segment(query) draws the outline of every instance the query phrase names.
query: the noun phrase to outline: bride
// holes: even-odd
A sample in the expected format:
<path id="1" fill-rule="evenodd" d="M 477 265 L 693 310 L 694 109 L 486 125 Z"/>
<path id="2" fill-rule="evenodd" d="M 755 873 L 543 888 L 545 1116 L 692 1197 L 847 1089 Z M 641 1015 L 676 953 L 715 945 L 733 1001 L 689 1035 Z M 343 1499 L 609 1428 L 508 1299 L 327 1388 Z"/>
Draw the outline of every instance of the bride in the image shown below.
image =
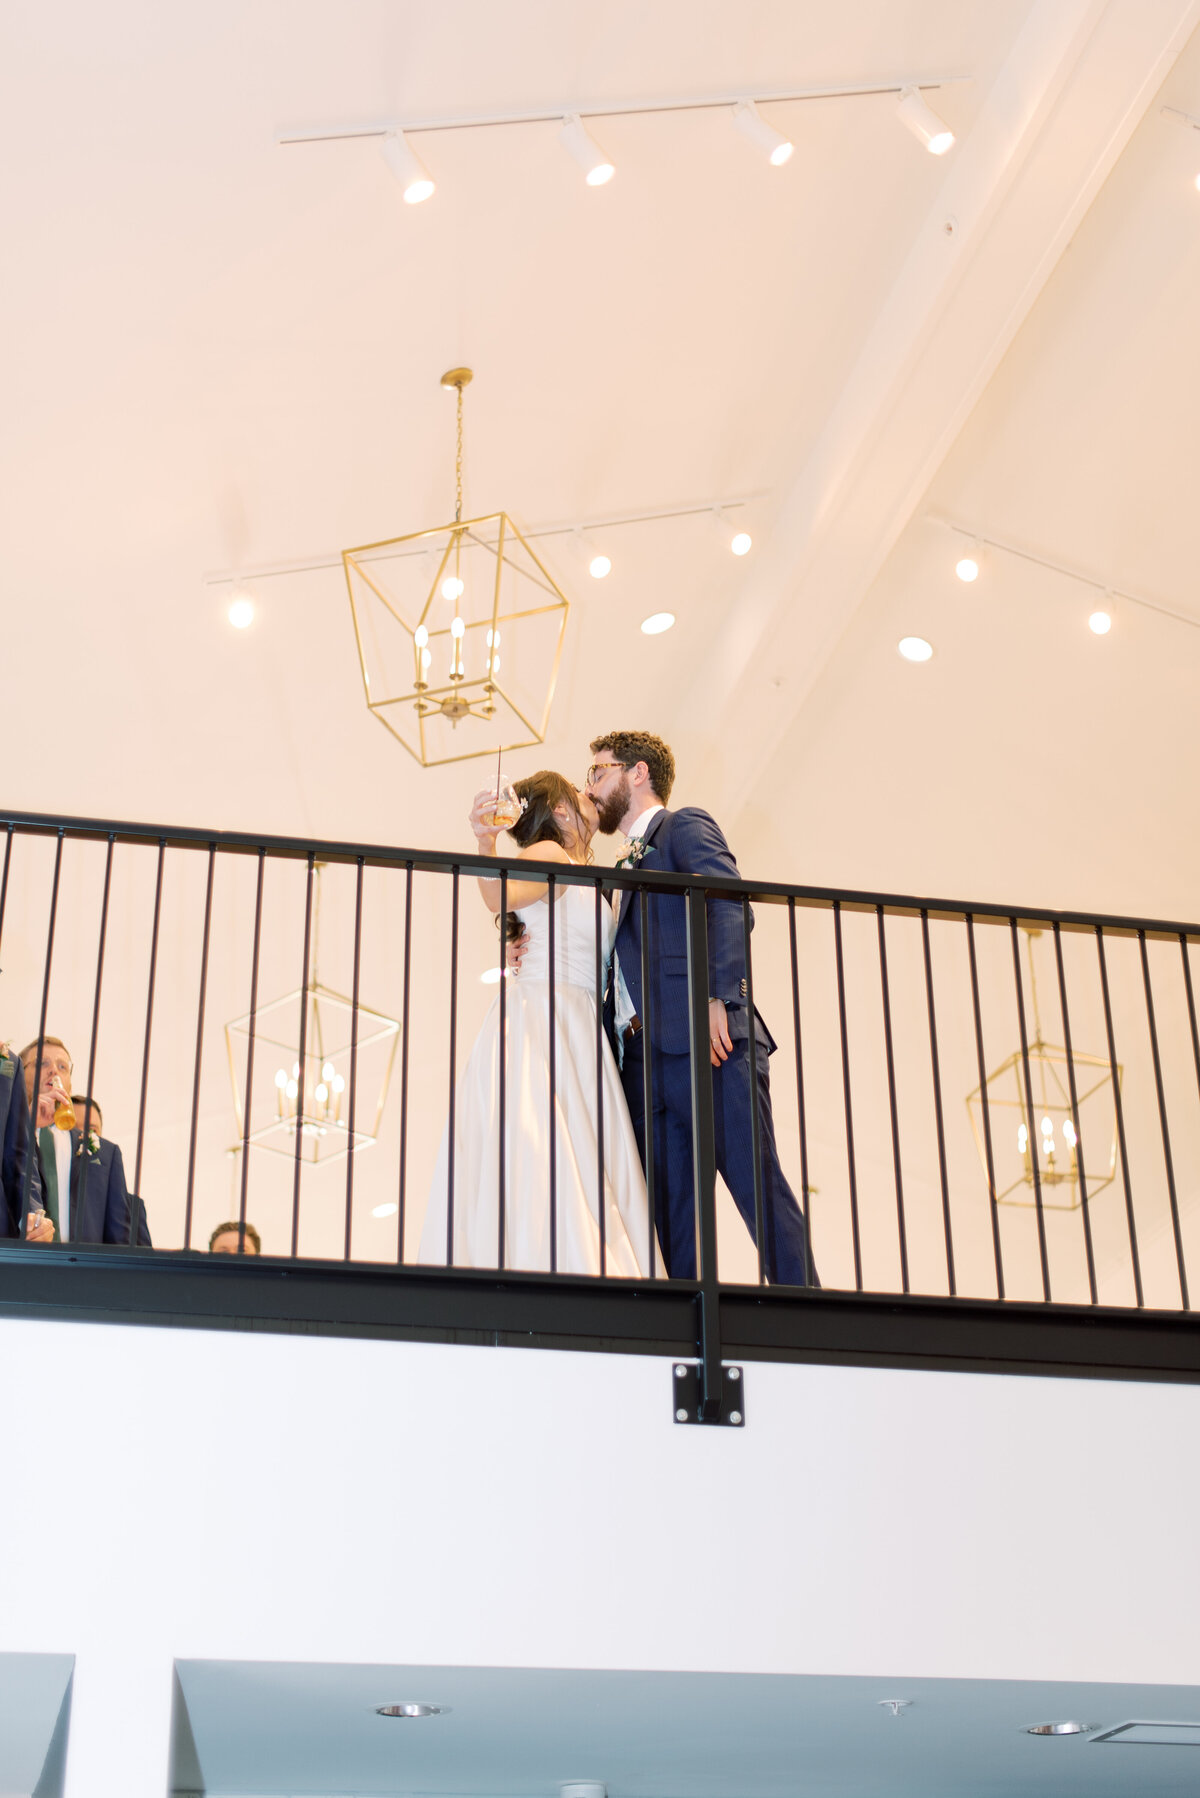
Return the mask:
<path id="1" fill-rule="evenodd" d="M 506 984 L 505 1218 L 504 1267 L 551 1270 L 552 1207 L 557 1272 L 648 1276 L 651 1270 L 649 1214 L 644 1176 L 615 1061 L 605 1034 L 597 1031 L 595 888 L 556 882 L 554 922 L 555 980 L 554 1191 L 551 1195 L 549 891 L 546 881 L 508 878 L 509 926 L 524 926 L 528 945 L 519 977 Z M 481 1028 L 458 1086 L 455 1103 L 452 1265 L 495 1268 L 499 1265 L 499 1085 L 500 999 L 498 994 Z M 514 784 L 524 810 L 509 830 L 524 860 L 585 864 L 598 816 L 590 798 L 557 773 L 545 770 Z M 449 1158 L 448 1129 L 444 1130 L 422 1233 L 420 1262 L 447 1264 Z M 482 853 L 496 855 L 499 826 L 489 820 L 494 793 L 478 794 L 470 818 Z M 604 1270 L 597 1211 L 597 1055 L 603 1092 Z M 610 907 L 600 905 L 601 965 L 606 971 L 616 928 Z M 481 876 L 479 887 L 489 911 L 500 912 L 500 879 Z"/>

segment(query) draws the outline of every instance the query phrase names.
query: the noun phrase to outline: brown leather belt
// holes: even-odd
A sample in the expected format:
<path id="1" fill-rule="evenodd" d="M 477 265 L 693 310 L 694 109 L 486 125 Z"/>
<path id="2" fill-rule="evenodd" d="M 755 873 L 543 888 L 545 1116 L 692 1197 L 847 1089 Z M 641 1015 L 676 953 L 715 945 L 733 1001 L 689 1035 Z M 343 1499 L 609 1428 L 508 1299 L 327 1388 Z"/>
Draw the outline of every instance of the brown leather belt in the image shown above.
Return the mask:
<path id="1" fill-rule="evenodd" d="M 623 1030 L 622 1041 L 624 1045 L 630 1044 L 642 1031 L 643 1025 L 636 1013 Z"/>

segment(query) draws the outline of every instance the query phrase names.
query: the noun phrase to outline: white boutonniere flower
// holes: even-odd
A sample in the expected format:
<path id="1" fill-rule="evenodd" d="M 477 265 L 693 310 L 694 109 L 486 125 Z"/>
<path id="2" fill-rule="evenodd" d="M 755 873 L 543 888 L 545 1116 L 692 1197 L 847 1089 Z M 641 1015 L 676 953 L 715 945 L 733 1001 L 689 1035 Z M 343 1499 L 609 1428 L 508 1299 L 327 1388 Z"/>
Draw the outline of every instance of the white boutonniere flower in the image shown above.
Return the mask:
<path id="1" fill-rule="evenodd" d="M 654 846 L 643 837 L 638 837 L 627 840 L 622 853 L 615 863 L 616 869 L 636 869 L 641 863 L 646 855 L 653 852 Z"/>
<path id="2" fill-rule="evenodd" d="M 82 1155 L 85 1145 L 88 1151 L 89 1157 L 98 1160 L 100 1148 L 100 1135 L 94 1130 L 89 1130 L 85 1138 L 82 1138 L 76 1152 L 77 1157 Z"/>

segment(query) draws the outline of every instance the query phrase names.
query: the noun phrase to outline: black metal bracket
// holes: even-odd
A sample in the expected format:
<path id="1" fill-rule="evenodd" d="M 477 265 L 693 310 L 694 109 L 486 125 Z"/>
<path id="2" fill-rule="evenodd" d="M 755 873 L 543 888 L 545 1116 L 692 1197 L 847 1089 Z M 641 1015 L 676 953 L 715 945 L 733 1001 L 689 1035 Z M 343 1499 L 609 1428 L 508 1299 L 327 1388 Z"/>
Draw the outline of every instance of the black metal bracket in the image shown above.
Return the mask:
<path id="1" fill-rule="evenodd" d="M 706 1415 L 701 1393 L 701 1366 L 697 1363 L 675 1362 L 673 1369 L 673 1404 L 675 1421 L 680 1424 L 714 1424 L 741 1428 L 745 1421 L 744 1371 L 741 1366 L 722 1365 L 722 1386 L 719 1407 L 714 1415 Z"/>

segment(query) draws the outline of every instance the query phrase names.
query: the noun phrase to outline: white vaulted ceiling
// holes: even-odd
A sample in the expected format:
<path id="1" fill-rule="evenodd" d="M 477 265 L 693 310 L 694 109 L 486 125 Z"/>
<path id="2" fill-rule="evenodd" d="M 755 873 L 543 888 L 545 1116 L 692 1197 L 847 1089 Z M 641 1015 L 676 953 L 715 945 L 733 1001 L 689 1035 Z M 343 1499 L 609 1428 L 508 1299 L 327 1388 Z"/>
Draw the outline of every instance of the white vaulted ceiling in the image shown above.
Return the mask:
<path id="1" fill-rule="evenodd" d="M 0 196 L 5 224 L 0 493 L 4 626 L 0 708 L 9 743 L 3 797 L 10 808 L 443 848 L 464 845 L 473 765 L 421 771 L 365 710 L 343 578 L 337 566 L 259 579 L 254 627 L 231 631 L 217 574 L 334 558 L 344 546 L 443 523 L 453 512 L 453 405 L 437 382 L 451 364 L 476 369 L 467 398 L 467 509 L 506 507 L 528 528 L 745 495 L 754 553 L 736 562 L 697 518 L 612 531 L 613 575 L 600 585 L 548 548 L 575 605 L 548 741 L 511 762 L 582 773 L 593 732 L 626 721 L 661 730 L 680 752 L 679 798 L 713 806 L 751 876 L 1188 918 L 1200 870 L 1191 821 L 1200 609 L 1193 597 L 1199 135 L 1162 116 L 1163 105 L 1200 115 L 1200 0 L 959 0 L 631 4 L 226 0 L 201 8 L 12 5 L 0 89 Z M 372 141 L 280 147 L 290 130 L 903 80 L 947 80 L 932 99 L 959 141 L 935 159 L 901 126 L 888 96 L 762 106 L 797 143 L 791 163 L 772 170 L 716 110 L 606 118 L 592 127 L 618 167 L 609 186 L 589 190 L 545 123 L 418 138 L 439 188 L 427 205 L 408 208 Z M 155 1018 L 155 1054 L 172 1056 L 169 1088 L 151 1083 L 147 1179 L 177 1241 L 190 1104 L 197 919 L 188 916 Z M 127 1146 L 137 1119 L 149 888 L 115 923 L 97 1082 Z M 1110 638 L 1087 633 L 1088 593 L 1034 565 L 994 554 L 972 590 L 953 579 L 953 543 L 931 513 L 1038 553 L 1180 615 L 1119 605 Z M 43 869 L 10 897 L 0 1036 L 32 1036 L 40 1000 Z M 95 963 L 95 915 L 61 923 L 49 1027 L 86 1043 Z M 250 889 L 218 893 L 211 1029 L 246 1010 Z M 225 1211 L 232 1114 L 219 1046 L 206 1056 L 200 1127 L 208 1221 Z M 296 984 L 295 919 L 267 936 L 265 992 Z M 385 932 L 367 1001 L 399 1007 L 394 941 Z M 420 965 L 415 1015 L 440 1018 L 445 994 Z M 935 643 L 927 667 L 900 662 L 895 640 L 914 631 Z M 421 1102 L 439 1124 L 445 1099 L 440 1063 Z M 647 640 L 639 620 L 667 607 L 676 629 Z M 491 955 L 495 940 L 471 913 L 472 954 Z"/>

